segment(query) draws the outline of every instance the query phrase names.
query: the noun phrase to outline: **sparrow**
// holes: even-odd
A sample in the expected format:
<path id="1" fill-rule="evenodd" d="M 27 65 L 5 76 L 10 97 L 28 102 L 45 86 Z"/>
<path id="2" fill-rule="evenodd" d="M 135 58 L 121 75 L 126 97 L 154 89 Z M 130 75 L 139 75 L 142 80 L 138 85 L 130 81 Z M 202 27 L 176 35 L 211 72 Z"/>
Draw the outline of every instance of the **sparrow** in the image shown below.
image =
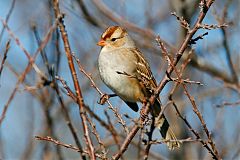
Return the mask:
<path id="1" fill-rule="evenodd" d="M 149 64 L 143 55 L 140 51 L 136 46 L 133 40 L 130 36 L 125 29 L 119 26 L 109 26 L 102 35 L 97 45 L 101 46 L 100 53 L 98 59 L 98 67 L 101 79 L 107 86 L 129 106 L 132 110 L 137 112 L 139 108 L 138 107 L 137 102 L 144 103 L 151 95 L 153 89 L 157 87 L 157 83 L 152 74 Z M 161 110 L 160 98 L 158 97 L 155 102 L 153 106 L 151 106 L 151 114 L 155 117 L 155 121 L 154 126 L 159 129 L 162 136 L 165 140 L 173 140 L 166 143 L 169 149 L 172 150 L 175 148 L 179 148 L 180 144 L 177 139 L 172 130 L 165 116 L 163 115 L 159 118 L 158 116 Z"/>

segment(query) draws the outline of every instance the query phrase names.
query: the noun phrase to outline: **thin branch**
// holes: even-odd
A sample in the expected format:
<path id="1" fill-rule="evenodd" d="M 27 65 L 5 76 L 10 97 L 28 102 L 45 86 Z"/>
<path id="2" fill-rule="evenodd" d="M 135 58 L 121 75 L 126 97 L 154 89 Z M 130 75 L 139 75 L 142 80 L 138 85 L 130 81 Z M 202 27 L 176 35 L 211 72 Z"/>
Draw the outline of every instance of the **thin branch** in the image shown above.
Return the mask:
<path id="1" fill-rule="evenodd" d="M 87 159 L 85 154 L 83 152 L 83 148 L 80 142 L 77 134 L 70 117 L 68 113 L 68 111 L 63 101 L 63 99 L 59 90 L 59 88 L 55 80 L 55 77 L 54 79 L 54 84 L 53 89 L 56 91 L 59 103 L 60 103 L 63 114 L 66 122 L 70 130 L 72 135 L 75 142 L 78 147 L 80 155 L 83 160 L 86 160 Z"/>
<path id="2" fill-rule="evenodd" d="M 224 23 L 222 24 L 216 24 L 218 25 L 213 24 L 209 25 L 210 24 L 203 24 L 199 25 L 199 28 L 210 30 L 215 29 L 220 29 L 218 28 L 223 29 L 226 27 L 228 27 L 228 24 Z"/>
<path id="3" fill-rule="evenodd" d="M 1 78 L 2 69 L 3 71 L 4 64 L 7 58 L 7 54 L 9 50 L 10 46 L 10 40 L 8 40 L 6 44 L 6 45 L 3 58 L 1 63 L 0 70 L 0 76 Z"/>
<path id="4" fill-rule="evenodd" d="M 206 14 L 214 0 L 208 0 L 207 2 L 204 10 L 200 12 L 200 13 L 196 22 L 194 26 L 187 34 L 185 38 L 177 52 L 173 60 L 173 66 L 169 66 L 167 70 L 168 74 L 171 75 L 172 71 L 173 73 L 174 68 L 180 60 L 190 41 L 199 28 L 198 27 L 202 22 Z M 168 82 L 168 77 L 166 74 L 156 89 L 154 93 L 150 98 L 148 103 L 143 105 L 141 112 L 141 117 L 139 120 L 140 124 L 144 123 L 145 119 L 148 114 L 150 106 L 154 104 L 155 100 L 164 87 Z M 126 150 L 140 128 L 138 125 L 135 125 L 124 141 L 121 147 L 121 150 L 116 153 L 113 157 L 113 159 L 119 159 L 121 156 Z"/>
<path id="5" fill-rule="evenodd" d="M 203 39 L 204 36 L 208 35 L 208 32 L 204 32 L 206 33 L 200 35 L 193 39 L 191 39 L 191 42 L 190 40 L 189 45 L 194 44 L 196 44 L 197 41 L 201 39 Z"/>
<path id="6" fill-rule="evenodd" d="M 237 73 L 234 67 L 233 62 L 231 58 L 231 53 L 230 48 L 228 43 L 228 39 L 227 32 L 226 28 L 222 27 L 221 29 L 223 36 L 223 47 L 224 45 L 227 61 L 229 66 L 233 81 L 237 84 L 238 84 L 238 78 Z M 218 21 L 221 21 L 218 23 L 225 23 L 225 21 L 228 15 L 226 14 L 228 14 L 227 10 L 229 6 L 232 2 L 232 0 L 228 0 L 230 1 L 227 1 L 224 7 L 222 15 L 222 19 L 221 17 Z"/>
<path id="7" fill-rule="evenodd" d="M 46 45 L 50 38 L 53 31 L 55 30 L 58 19 L 56 19 L 54 24 L 52 25 L 43 39 L 42 43 L 41 44 L 33 55 L 33 57 L 31 57 L 29 53 L 27 51 L 23 46 L 19 40 L 14 34 L 8 26 L 5 21 L 0 18 L 0 19 L 7 30 L 10 36 L 14 39 L 16 43 L 19 47 L 24 53 L 27 56 L 29 61 L 27 66 L 20 76 L 19 77 L 14 89 L 11 94 L 8 100 L 3 109 L 3 111 L 0 118 L 0 125 L 1 125 L 4 119 L 7 112 L 8 108 L 16 93 L 18 89 L 20 84 L 24 81 L 26 76 L 30 71 L 32 67 L 34 67 L 36 72 L 39 73 L 41 72 L 41 75 L 39 75 L 43 78 L 45 78 L 45 77 L 35 63 L 34 63 L 36 58 L 38 54 Z"/>
<path id="8" fill-rule="evenodd" d="M 47 56 L 47 55 L 44 49 L 40 51 L 41 56 L 45 66 L 46 66 L 47 69 L 49 74 L 51 73 L 49 63 Z M 34 24 L 31 26 L 36 40 L 37 40 L 38 45 L 40 46 L 41 42 L 42 44 L 41 39 L 37 30 L 37 28 L 35 24 Z"/>
<path id="9" fill-rule="evenodd" d="M 11 6 L 6 16 L 6 20 L 5 18 L 6 24 L 7 24 L 13 11 L 15 4 L 16 0 L 12 0 Z M 0 34 L 0 44 L 5 30 L 5 26 L 3 26 L 3 27 Z"/>
<path id="10" fill-rule="evenodd" d="M 180 17 L 175 13 L 177 12 L 172 12 L 171 14 L 176 17 L 179 22 L 180 22 L 181 26 L 187 30 L 188 31 L 190 31 L 190 26 L 188 22 L 182 17 Z"/>
<path id="11" fill-rule="evenodd" d="M 151 123 L 150 130 L 151 131 L 147 132 L 148 137 L 148 141 L 144 152 L 144 160 L 147 160 L 149 155 L 149 152 L 152 144 L 151 141 L 152 143 L 152 138 L 153 132 L 155 128 L 154 124 L 155 122 L 155 117 L 152 117 L 152 122 Z"/>
<path id="12" fill-rule="evenodd" d="M 89 119 L 87 115 L 86 118 L 87 116 L 87 121 L 88 121 L 92 129 L 92 133 L 94 134 L 96 138 L 98 143 L 99 143 L 101 150 L 101 157 L 102 155 L 101 159 L 107 159 L 107 151 L 101 139 L 99 134 L 97 133 L 96 126 L 91 120 L 90 117 Z"/>
<path id="13" fill-rule="evenodd" d="M 235 102 L 224 102 L 221 104 L 215 106 L 220 108 L 226 106 L 236 106 L 240 105 L 240 100 L 239 100 Z"/>
<path id="14" fill-rule="evenodd" d="M 190 137 L 185 139 L 171 140 L 172 139 L 164 140 L 154 140 L 149 143 L 152 144 L 161 144 L 171 142 L 177 142 L 182 143 L 191 142 L 195 142 L 204 141 L 201 139 L 193 139 Z"/>
<path id="15" fill-rule="evenodd" d="M 51 80 L 53 80 L 49 83 L 53 84 L 48 86 L 50 86 L 54 89 L 57 95 L 58 100 L 60 104 L 62 113 L 63 113 L 65 121 L 72 135 L 74 140 L 80 151 L 80 155 L 83 160 L 86 160 L 86 156 L 83 152 L 82 146 L 79 140 L 79 138 L 74 127 L 70 117 L 68 113 L 68 111 L 66 107 L 60 92 L 59 89 L 58 85 L 54 76 L 55 76 L 53 71 L 52 70 L 49 65 L 49 62 L 45 51 L 44 49 L 40 52 L 41 54 L 41 56 L 46 67 L 49 75 L 51 76 Z M 37 29 L 35 25 L 32 25 L 32 28 L 36 39 L 38 44 L 40 45 L 41 44 L 41 40 L 39 35 L 37 31 Z"/>
<path id="16" fill-rule="evenodd" d="M 77 0 L 77 1 L 82 12 L 84 17 L 88 22 L 94 26 L 99 27 L 99 23 L 94 17 L 90 15 L 89 11 L 88 11 L 86 6 L 83 1 L 84 0 Z"/>
<path id="17" fill-rule="evenodd" d="M 79 148 L 76 147 L 70 144 L 66 144 L 52 138 L 48 136 L 47 137 L 35 136 L 36 140 L 45 141 L 51 142 L 55 144 L 56 145 L 62 146 L 66 148 L 70 149 L 77 152 L 80 152 Z M 84 150 L 83 152 L 86 154 L 90 154 L 88 151 Z M 95 156 L 100 158 L 102 157 L 98 154 L 95 154 Z"/>
<path id="18" fill-rule="evenodd" d="M 188 91 L 185 83 L 181 83 L 182 86 L 183 86 L 184 92 L 187 96 L 191 103 L 193 108 L 194 113 L 195 112 L 199 119 L 201 123 L 208 138 L 208 143 L 211 145 L 213 152 L 210 152 L 212 155 L 214 159 L 220 159 L 219 154 L 218 156 L 218 152 L 213 141 L 210 133 L 203 118 L 203 117 L 199 111 L 197 107 L 196 103 L 194 99 L 194 97 L 192 97 Z M 167 60 L 170 60 L 170 64 L 173 68 L 176 74 L 178 79 L 182 82 L 181 77 L 182 75 L 176 68 L 173 64 L 173 62 L 171 58 L 169 56 Z M 165 47 L 164 47 L 162 42 L 161 41 L 160 36 L 157 40 L 159 41 L 159 45 L 160 45 L 162 51 L 167 55 L 168 55 L 167 51 L 165 49 Z M 169 76 L 167 73 L 166 75 L 169 77 Z M 161 115 L 162 114 L 158 115 L 161 116 Z"/>
<path id="19" fill-rule="evenodd" d="M 59 5 L 59 1 L 57 0 L 53 0 L 53 4 L 55 16 L 55 18 L 59 18 L 59 21 L 58 26 L 60 30 L 62 38 L 64 45 L 66 57 L 67 57 L 68 61 L 69 68 L 71 72 L 72 78 L 74 85 L 77 98 L 77 101 L 79 108 L 82 125 L 83 127 L 85 140 L 89 151 L 89 155 L 91 159 L 95 160 L 96 159 L 94 151 L 94 147 L 91 139 L 89 133 L 86 116 L 85 113 L 86 115 L 84 108 L 85 105 L 84 102 L 82 95 L 81 89 L 79 84 L 76 72 L 73 61 L 71 53 L 72 53 L 71 50 L 68 38 L 67 32 L 66 32 L 63 18 L 64 18 L 62 13 L 60 11 Z"/>

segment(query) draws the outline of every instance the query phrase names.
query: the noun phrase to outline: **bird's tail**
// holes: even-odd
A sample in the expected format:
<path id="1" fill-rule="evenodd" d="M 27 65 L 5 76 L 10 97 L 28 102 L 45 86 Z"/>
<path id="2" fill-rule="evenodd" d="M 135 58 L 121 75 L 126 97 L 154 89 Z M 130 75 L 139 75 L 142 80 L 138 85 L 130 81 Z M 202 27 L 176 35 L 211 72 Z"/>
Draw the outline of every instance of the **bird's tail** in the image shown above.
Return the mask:
<path id="1" fill-rule="evenodd" d="M 160 101 L 157 100 L 155 103 L 154 107 L 154 111 L 153 112 L 155 113 L 153 113 L 156 118 L 155 119 L 155 127 L 159 129 L 161 134 L 163 138 L 163 139 L 167 141 L 166 143 L 169 149 L 172 150 L 176 148 L 179 148 L 180 146 L 180 142 L 178 142 L 176 137 L 171 128 L 167 120 L 163 114 L 161 117 L 158 116 L 160 112 L 161 107 L 160 105 Z"/>

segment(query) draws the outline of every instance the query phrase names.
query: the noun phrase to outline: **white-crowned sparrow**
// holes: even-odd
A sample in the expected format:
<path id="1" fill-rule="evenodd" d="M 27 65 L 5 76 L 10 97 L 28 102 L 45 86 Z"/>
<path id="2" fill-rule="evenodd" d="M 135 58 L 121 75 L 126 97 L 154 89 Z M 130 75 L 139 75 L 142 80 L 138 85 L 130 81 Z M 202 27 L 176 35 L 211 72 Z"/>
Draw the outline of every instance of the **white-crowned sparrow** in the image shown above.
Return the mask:
<path id="1" fill-rule="evenodd" d="M 129 106 L 133 111 L 138 111 L 138 107 L 136 102 L 145 102 L 147 97 L 148 99 L 151 95 L 151 88 L 156 88 L 157 84 L 153 76 L 150 68 L 148 63 L 141 52 L 137 48 L 134 43 L 132 39 L 128 34 L 125 29 L 118 26 L 111 26 L 103 33 L 100 40 L 97 44 L 102 47 L 99 56 L 98 61 L 98 65 L 101 78 L 105 84 Z M 164 115 L 156 120 L 155 127 L 159 129 L 162 136 L 165 140 L 176 140 L 176 138 L 166 119 Z M 155 103 L 152 107 L 152 113 L 154 117 L 158 117 L 161 109 L 160 101 L 159 97 Z M 179 142 L 175 141 L 172 141 L 167 143 L 168 148 L 171 150 L 180 146 Z"/>

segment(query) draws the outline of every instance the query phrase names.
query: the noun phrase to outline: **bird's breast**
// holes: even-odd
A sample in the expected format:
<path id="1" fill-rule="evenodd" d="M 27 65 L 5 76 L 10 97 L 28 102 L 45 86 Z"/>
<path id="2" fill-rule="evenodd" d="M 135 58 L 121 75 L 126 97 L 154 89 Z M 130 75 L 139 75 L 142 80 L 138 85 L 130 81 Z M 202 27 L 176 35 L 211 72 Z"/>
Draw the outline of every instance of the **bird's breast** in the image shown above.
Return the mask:
<path id="1" fill-rule="evenodd" d="M 142 91 L 141 91 L 139 83 L 137 79 L 132 77 L 134 77 L 135 72 L 135 68 L 134 59 L 130 60 L 129 59 L 130 57 L 123 54 L 124 53 L 118 52 L 120 53 L 114 52 L 101 52 L 99 56 L 98 63 L 99 70 L 101 79 L 102 79 L 105 84 L 114 92 L 124 100 L 132 102 L 134 102 L 138 101 Z"/>

